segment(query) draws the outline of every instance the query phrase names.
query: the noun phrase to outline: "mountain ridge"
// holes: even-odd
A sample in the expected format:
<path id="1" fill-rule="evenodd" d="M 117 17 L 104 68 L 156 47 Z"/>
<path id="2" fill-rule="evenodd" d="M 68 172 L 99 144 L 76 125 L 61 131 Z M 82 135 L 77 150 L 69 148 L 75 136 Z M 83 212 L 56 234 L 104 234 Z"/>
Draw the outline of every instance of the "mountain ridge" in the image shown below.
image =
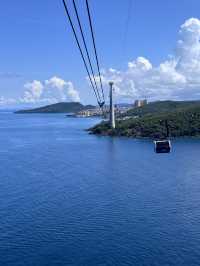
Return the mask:
<path id="1" fill-rule="evenodd" d="M 92 105 L 84 105 L 79 102 L 60 102 L 58 103 L 52 104 L 30 109 L 24 109 L 16 111 L 15 112 L 16 114 L 41 113 L 74 113 L 85 110 L 89 109 L 93 109 L 96 107 Z"/>

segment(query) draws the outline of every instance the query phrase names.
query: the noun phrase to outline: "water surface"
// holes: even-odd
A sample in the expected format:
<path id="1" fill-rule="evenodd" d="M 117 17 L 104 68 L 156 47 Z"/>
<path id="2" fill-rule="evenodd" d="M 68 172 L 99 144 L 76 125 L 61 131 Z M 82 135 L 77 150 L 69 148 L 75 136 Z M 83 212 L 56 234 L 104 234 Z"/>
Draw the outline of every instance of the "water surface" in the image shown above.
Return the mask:
<path id="1" fill-rule="evenodd" d="M 200 257 L 200 149 L 200 140 L 184 139 L 173 141 L 173 152 L 168 155 L 162 155 L 154 154 L 152 142 L 147 140 L 137 140 L 125 138 L 117 138 L 101 137 L 90 135 L 83 130 L 98 122 L 93 119 L 76 119 L 66 118 L 62 115 L 19 115 L 0 113 L 0 264 L 5 266 L 76 265 L 92 266 L 97 265 L 150 265 L 161 266 L 165 265 L 188 266 L 199 265 Z"/>

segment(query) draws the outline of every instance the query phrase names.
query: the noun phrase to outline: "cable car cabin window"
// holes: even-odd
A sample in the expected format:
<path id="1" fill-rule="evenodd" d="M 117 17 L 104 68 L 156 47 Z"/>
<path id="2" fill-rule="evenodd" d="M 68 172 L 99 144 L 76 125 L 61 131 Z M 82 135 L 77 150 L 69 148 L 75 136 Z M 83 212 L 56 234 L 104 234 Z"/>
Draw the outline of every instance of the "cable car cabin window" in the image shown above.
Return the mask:
<path id="1" fill-rule="evenodd" d="M 170 153 L 171 149 L 171 144 L 169 140 L 165 140 L 161 141 L 156 141 L 154 142 L 155 146 L 155 152 L 158 153 Z"/>

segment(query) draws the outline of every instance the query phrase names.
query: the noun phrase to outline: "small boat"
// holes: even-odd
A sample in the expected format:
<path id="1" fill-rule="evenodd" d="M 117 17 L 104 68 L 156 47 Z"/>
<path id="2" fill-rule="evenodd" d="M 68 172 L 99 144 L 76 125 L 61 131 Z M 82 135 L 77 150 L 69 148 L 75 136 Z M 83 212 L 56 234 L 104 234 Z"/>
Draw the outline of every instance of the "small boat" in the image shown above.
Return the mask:
<path id="1" fill-rule="evenodd" d="M 155 141 L 154 142 L 155 148 L 155 152 L 158 153 L 170 153 L 171 151 L 171 144 L 170 140 L 157 140 Z"/>

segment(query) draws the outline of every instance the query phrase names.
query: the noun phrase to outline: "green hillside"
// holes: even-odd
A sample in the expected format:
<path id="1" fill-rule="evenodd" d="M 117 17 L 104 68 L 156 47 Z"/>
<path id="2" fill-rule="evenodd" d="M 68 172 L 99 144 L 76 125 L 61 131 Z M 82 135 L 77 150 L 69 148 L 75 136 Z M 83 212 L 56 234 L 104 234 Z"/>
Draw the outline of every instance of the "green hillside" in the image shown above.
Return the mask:
<path id="1" fill-rule="evenodd" d="M 157 138 L 166 138 L 166 130 L 165 121 L 167 121 L 169 126 L 170 132 L 170 137 L 193 136 L 200 137 L 200 102 L 158 102 L 156 103 L 152 103 L 144 107 L 137 108 L 136 112 L 132 112 L 133 117 L 128 119 L 124 120 L 121 119 L 116 121 L 116 129 L 114 130 L 110 129 L 108 122 L 102 122 L 101 124 L 97 125 L 90 130 L 91 133 L 96 134 L 118 136 L 140 137 Z M 141 115 L 136 118 L 133 118 L 137 115 Z"/>
<path id="2" fill-rule="evenodd" d="M 92 109 L 96 106 L 88 105 L 85 106 L 78 102 L 61 102 L 59 103 L 53 104 L 42 107 L 31 109 L 25 110 L 21 110 L 14 113 L 20 114 L 25 113 L 74 113 L 88 109 Z"/>
<path id="3" fill-rule="evenodd" d="M 200 101 L 158 101 L 156 102 L 152 102 L 142 107 L 134 108 L 130 109 L 125 115 L 130 116 L 143 116 L 147 114 L 159 114 L 163 113 L 170 112 L 185 110 L 189 108 L 196 107 L 200 107 Z"/>

